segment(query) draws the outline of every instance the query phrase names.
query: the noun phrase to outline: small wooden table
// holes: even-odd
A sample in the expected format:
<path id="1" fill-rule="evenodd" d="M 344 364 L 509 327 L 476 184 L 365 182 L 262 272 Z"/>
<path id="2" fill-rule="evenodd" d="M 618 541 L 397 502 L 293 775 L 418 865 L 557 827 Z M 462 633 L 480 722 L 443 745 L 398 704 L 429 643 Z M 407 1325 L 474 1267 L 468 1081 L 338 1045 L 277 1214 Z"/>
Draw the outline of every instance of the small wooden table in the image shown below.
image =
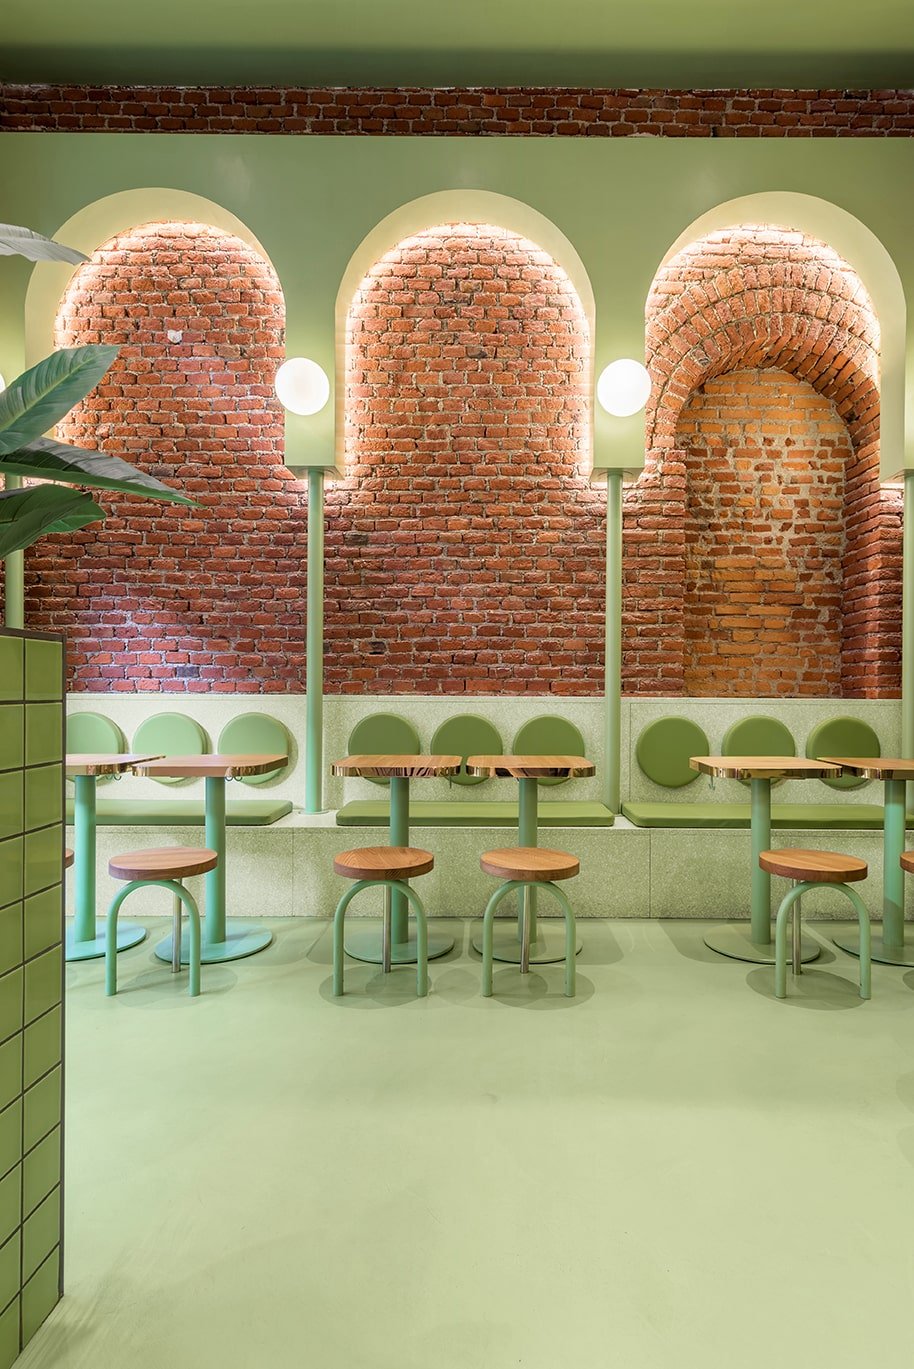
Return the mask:
<path id="1" fill-rule="evenodd" d="M 538 784 L 541 779 L 587 777 L 595 775 L 595 765 L 584 757 L 563 755 L 474 755 L 467 758 L 466 769 L 468 774 L 517 780 L 519 793 L 518 822 L 518 846 L 535 847 L 538 843 Z M 537 922 L 537 890 L 528 888 L 524 892 L 516 929 L 496 927 L 493 953 L 496 960 L 512 963 L 521 963 L 525 904 L 530 932 L 530 948 L 529 963 L 540 964 L 553 963 L 565 959 L 564 934 Z M 482 934 L 473 939 L 474 948 L 482 952 Z M 583 943 L 577 941 L 576 953 L 580 952 Z"/>
<path id="2" fill-rule="evenodd" d="M 871 959 L 883 963 L 901 966 L 914 966 L 914 947 L 905 945 L 904 907 L 905 903 L 905 873 L 899 861 L 905 848 L 906 814 L 906 783 L 914 780 L 914 759 L 851 757 L 828 757 L 830 761 L 841 767 L 843 773 L 881 781 L 884 788 L 883 854 L 883 921 L 881 935 L 872 934 Z M 836 944 L 853 954 L 859 954 L 859 934 L 849 932 L 834 938 Z"/>
<path id="3" fill-rule="evenodd" d="M 153 778 L 205 778 L 205 846 L 217 853 L 218 858 L 215 868 L 205 875 L 205 917 L 201 949 L 201 962 L 212 963 L 247 957 L 267 947 L 273 940 L 272 932 L 259 923 L 233 921 L 229 924 L 226 918 L 226 825 L 225 818 L 226 782 L 241 776 L 265 774 L 288 764 L 288 756 L 281 754 L 208 754 L 202 755 L 168 757 L 134 766 L 136 773 Z M 170 935 L 154 948 L 158 958 L 171 964 L 173 958 L 172 939 Z M 188 963 L 189 947 L 182 950 L 182 963 Z"/>
<path id="4" fill-rule="evenodd" d="M 749 781 L 751 809 L 751 913 L 749 925 L 737 923 L 716 928 L 703 938 L 708 947 L 728 957 L 754 963 L 774 964 L 775 960 L 771 929 L 771 897 L 770 874 L 760 868 L 759 859 L 761 852 L 771 848 L 771 782 L 780 779 L 834 778 L 840 776 L 840 768 L 830 762 L 794 757 L 762 756 L 706 756 L 690 758 L 690 768 L 713 777 Z M 801 956 L 804 963 L 816 959 L 821 947 L 815 940 L 803 938 Z"/>
<path id="5" fill-rule="evenodd" d="M 74 922 L 65 933 L 65 960 L 72 961 L 103 957 L 105 953 L 105 932 L 98 928 L 96 914 L 96 858 L 97 836 L 96 809 L 96 783 L 99 776 L 118 776 L 133 769 L 138 764 L 156 758 L 146 754 L 131 754 L 68 753 L 65 759 L 66 775 L 74 780 Z M 146 929 L 135 923 L 122 922 L 118 924 L 117 947 L 119 951 L 140 943 L 146 936 Z"/>
<path id="6" fill-rule="evenodd" d="M 390 780 L 389 845 L 397 847 L 409 847 L 409 784 L 412 779 L 440 777 L 458 773 L 462 760 L 461 756 L 442 755 L 355 754 L 334 762 L 331 768 L 332 775 Z M 396 964 L 411 964 L 417 961 L 416 938 L 409 935 L 408 910 L 403 894 L 393 890 L 391 897 L 391 961 Z M 380 929 L 347 927 L 345 949 L 351 957 L 370 963 L 381 964 L 383 960 Z M 455 939 L 443 933 L 430 931 L 428 937 L 428 959 L 437 958 L 452 950 Z"/>

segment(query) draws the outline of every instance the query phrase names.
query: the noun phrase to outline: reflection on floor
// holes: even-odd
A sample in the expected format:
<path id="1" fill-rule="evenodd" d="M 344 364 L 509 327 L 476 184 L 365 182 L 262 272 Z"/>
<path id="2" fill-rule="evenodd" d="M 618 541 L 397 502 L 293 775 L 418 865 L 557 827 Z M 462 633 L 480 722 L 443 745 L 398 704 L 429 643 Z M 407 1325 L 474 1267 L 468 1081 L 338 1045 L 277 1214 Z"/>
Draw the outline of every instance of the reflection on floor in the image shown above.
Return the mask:
<path id="1" fill-rule="evenodd" d="M 19 1362 L 27 1369 L 190 1369 L 509 1369 L 681 1369 L 685 1366 L 906 1366 L 914 1353 L 910 1214 L 914 1208 L 914 973 L 874 965 L 872 1002 L 856 998 L 856 961 L 830 950 L 776 1003 L 771 970 L 719 959 L 702 946 L 703 923 L 585 922 L 576 1001 L 562 998 L 560 964 L 520 978 L 515 968 L 496 967 L 496 999 L 483 1001 L 469 924 L 457 924 L 458 950 L 431 966 L 432 996 L 416 1002 L 410 969 L 383 980 L 376 968 L 350 962 L 345 1000 L 331 999 L 327 924 L 278 922 L 275 945 L 252 960 L 203 968 L 203 995 L 195 1001 L 152 954 L 152 940 L 120 957 L 120 996 L 104 999 L 101 961 L 69 967 L 67 1296 Z"/>

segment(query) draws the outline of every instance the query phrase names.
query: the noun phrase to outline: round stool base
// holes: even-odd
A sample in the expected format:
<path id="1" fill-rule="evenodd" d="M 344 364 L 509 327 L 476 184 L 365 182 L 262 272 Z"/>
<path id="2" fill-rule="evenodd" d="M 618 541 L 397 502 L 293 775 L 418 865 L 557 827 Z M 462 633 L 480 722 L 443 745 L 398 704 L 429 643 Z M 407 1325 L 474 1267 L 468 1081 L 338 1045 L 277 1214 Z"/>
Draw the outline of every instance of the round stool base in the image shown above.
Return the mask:
<path id="1" fill-rule="evenodd" d="M 885 946 L 882 935 L 874 931 L 871 938 L 871 961 L 901 967 L 914 967 L 914 942 L 901 946 Z M 849 931 L 832 937 L 834 944 L 842 950 L 854 956 L 859 956 L 859 931 Z"/>
<path id="2" fill-rule="evenodd" d="M 382 961 L 381 932 L 379 923 L 366 927 L 346 927 L 344 946 L 347 955 L 362 962 L 381 965 Z M 393 942 L 391 949 L 391 964 L 396 965 L 417 964 L 417 941 L 412 931 L 405 942 Z M 428 931 L 428 959 L 432 960 L 445 955 L 455 947 L 455 938 L 445 933 Z"/>
<path id="3" fill-rule="evenodd" d="M 746 922 L 738 924 L 727 924 L 709 931 L 704 937 L 704 943 L 712 950 L 729 958 L 749 963 L 773 965 L 775 961 L 775 943 L 773 934 L 770 943 L 756 943 L 752 941 L 750 924 Z M 821 953 L 821 945 L 813 939 L 804 936 L 801 940 L 801 963 L 808 963 L 818 958 Z M 790 962 L 790 938 L 788 934 L 788 966 Z"/>
<path id="4" fill-rule="evenodd" d="M 96 927 L 98 934 L 93 940 L 79 941 L 75 940 L 75 928 L 72 923 L 67 926 L 65 936 L 65 961 L 70 962 L 100 958 L 106 955 L 106 939 L 104 923 L 97 922 Z M 137 924 L 119 921 L 117 931 L 117 948 L 119 952 L 141 943 L 147 935 L 147 929 Z"/>
<path id="5" fill-rule="evenodd" d="M 556 918 L 554 927 L 543 919 L 537 921 L 537 936 L 531 941 L 529 964 L 549 964 L 565 961 L 565 947 L 564 922 Z M 521 960 L 521 944 L 519 939 L 516 919 L 504 919 L 500 925 L 496 920 L 493 941 L 493 959 L 506 963 L 519 964 Z M 481 933 L 472 937 L 472 946 L 482 955 L 483 938 Z M 577 937 L 575 955 L 579 954 L 583 946 L 581 939 Z"/>
<path id="6" fill-rule="evenodd" d="M 220 942 L 201 942 L 201 964 L 215 963 L 248 957 L 268 947 L 273 941 L 273 933 L 261 925 L 231 920 L 226 925 L 225 939 Z M 171 932 L 155 946 L 155 956 L 161 960 L 171 963 L 173 937 Z M 182 965 L 189 964 L 189 938 L 185 928 L 182 938 Z"/>

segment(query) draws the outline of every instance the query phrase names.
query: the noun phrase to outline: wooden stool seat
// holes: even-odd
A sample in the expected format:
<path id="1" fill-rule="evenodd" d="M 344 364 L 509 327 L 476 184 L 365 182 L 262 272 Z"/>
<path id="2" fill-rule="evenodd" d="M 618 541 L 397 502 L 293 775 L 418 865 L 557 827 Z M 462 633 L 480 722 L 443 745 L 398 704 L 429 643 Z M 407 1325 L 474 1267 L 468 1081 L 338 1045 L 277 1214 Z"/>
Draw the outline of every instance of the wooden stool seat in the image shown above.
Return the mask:
<path id="1" fill-rule="evenodd" d="M 70 868 L 74 863 L 74 851 L 70 848 L 65 848 L 64 855 L 64 868 Z"/>
<path id="2" fill-rule="evenodd" d="M 214 869 L 218 861 L 217 853 L 207 848 L 177 847 L 157 848 L 130 852 L 112 857 L 109 862 L 109 873 L 116 878 L 128 881 L 159 880 L 177 880 L 206 873 Z"/>
<path id="3" fill-rule="evenodd" d="M 577 876 L 580 868 L 579 860 L 571 854 L 562 851 L 538 847 L 516 847 L 499 849 L 487 852 L 481 856 L 481 868 L 485 873 L 507 880 L 520 880 L 526 882 L 551 882 Z"/>
<path id="4" fill-rule="evenodd" d="M 914 873 L 914 851 L 906 851 L 901 854 L 900 863 L 903 869 L 908 872 Z"/>
<path id="5" fill-rule="evenodd" d="M 759 857 L 760 867 L 770 873 L 803 882 L 830 883 L 848 883 L 862 880 L 867 877 L 868 869 L 866 862 L 854 857 L 834 852 L 799 849 L 783 849 L 762 852 Z"/>
<path id="6" fill-rule="evenodd" d="M 341 876 L 357 880 L 407 880 L 431 871 L 434 865 L 433 853 L 417 848 L 405 847 L 377 846 L 379 847 L 358 848 L 342 852 L 334 858 L 334 871 Z"/>

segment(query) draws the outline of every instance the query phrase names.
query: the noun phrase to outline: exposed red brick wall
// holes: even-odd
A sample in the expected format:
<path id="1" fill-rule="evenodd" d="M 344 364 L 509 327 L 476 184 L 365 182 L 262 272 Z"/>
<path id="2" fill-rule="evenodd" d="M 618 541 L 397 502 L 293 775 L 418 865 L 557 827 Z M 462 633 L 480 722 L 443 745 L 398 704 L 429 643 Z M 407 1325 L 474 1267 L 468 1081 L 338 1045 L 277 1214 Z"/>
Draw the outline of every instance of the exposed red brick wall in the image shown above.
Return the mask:
<path id="1" fill-rule="evenodd" d="M 914 90 L 875 90 L 695 89 L 691 90 L 540 88 L 334 88 L 118 87 L 7 85 L 0 88 L 0 130 L 243 133 L 337 135 L 562 136 L 766 137 L 777 136 L 910 136 L 914 131 Z"/>
<path id="2" fill-rule="evenodd" d="M 340 691 L 597 693 L 602 688 L 604 500 L 580 469 L 586 463 L 589 339 L 579 300 L 561 268 L 532 243 L 497 227 L 459 225 L 428 230 L 399 244 L 371 269 L 350 309 L 347 448 L 352 478 L 329 496 L 327 645 L 329 687 Z"/>
<path id="3" fill-rule="evenodd" d="M 102 383 L 58 428 L 63 439 L 123 455 L 199 500 L 199 510 L 100 493 L 109 519 L 72 536 L 43 539 L 27 556 L 27 621 L 67 631 L 72 684 L 82 690 L 285 689 L 291 676 L 303 677 L 301 606 L 305 591 L 300 487 L 282 466 L 283 418 L 271 381 L 283 356 L 284 306 L 273 270 L 243 242 L 216 230 L 192 224 L 142 226 L 113 239 L 74 275 L 58 315 L 56 344 L 118 343 L 123 351 Z"/>
<path id="4" fill-rule="evenodd" d="M 841 636 L 841 690 L 848 695 L 894 695 L 900 684 L 900 503 L 896 492 L 880 488 L 878 462 L 878 326 L 858 276 L 832 249 L 797 232 L 748 226 L 711 235 L 678 253 L 658 275 L 647 308 L 647 342 L 653 389 L 648 415 L 648 471 L 642 481 L 656 479 L 657 468 L 684 460 L 680 425 L 689 397 L 719 376 L 747 368 L 774 367 L 806 381 L 833 405 L 848 429 L 851 448 L 841 491 L 845 526 Z M 673 677 L 681 661 L 683 690 L 689 691 L 687 661 L 677 645 L 687 637 L 685 594 L 681 599 L 682 626 L 676 626 L 675 559 L 669 568 L 663 616 L 643 616 L 637 627 L 638 648 L 626 658 L 627 685 L 636 692 L 653 692 L 654 660 L 662 659 Z M 671 498 L 664 514 L 668 547 L 679 517 L 686 520 L 686 508 Z M 719 691 L 704 677 L 701 692 L 729 692 L 728 679 L 722 675 Z M 639 495 L 630 497 L 630 522 L 640 522 Z M 726 557 L 740 525 L 736 517 L 721 555 Z M 818 477 L 813 455 L 808 480 L 814 484 Z M 705 440 L 716 437 L 712 426 Z M 642 604 L 649 597 L 639 588 Z"/>
<path id="5" fill-rule="evenodd" d="M 684 608 L 685 690 L 689 695 L 798 696 L 840 696 L 842 692 L 843 561 L 845 550 L 844 485 L 853 452 L 847 428 L 832 404 L 807 382 L 778 369 L 751 369 L 716 377 L 696 391 L 680 415 L 676 443 L 686 453 L 685 582 Z"/>
<path id="6" fill-rule="evenodd" d="M 449 226 L 404 242 L 371 269 L 352 307 L 349 332 L 348 476 L 327 492 L 327 690 L 599 693 L 602 687 L 604 496 L 586 480 L 589 353 L 580 306 L 562 270 L 535 246 L 497 228 Z M 624 684 L 633 693 L 735 692 L 723 644 L 746 643 L 752 621 L 717 623 L 710 657 L 699 648 L 712 616 L 705 583 L 735 560 L 721 580 L 736 595 L 742 556 L 765 535 L 757 470 L 744 490 L 749 466 L 760 460 L 786 506 L 774 552 L 798 574 L 782 600 L 756 581 L 745 603 L 807 663 L 771 692 L 898 693 L 900 645 L 900 500 L 878 485 L 877 341 L 868 302 L 855 275 L 831 250 L 799 235 L 744 228 L 689 247 L 660 274 L 649 305 L 648 344 L 653 380 L 647 470 L 625 494 Z M 122 453 L 200 498 L 199 512 L 102 495 L 112 514 L 105 526 L 42 541 L 27 557 L 28 617 L 36 626 L 68 630 L 78 688 L 280 691 L 304 686 L 305 492 L 281 464 L 283 421 L 271 382 L 282 353 L 283 304 L 273 272 L 244 243 L 201 225 L 146 225 L 110 242 L 77 273 L 61 309 L 57 342 L 119 341 L 123 354 L 105 382 L 63 427 L 67 439 Z M 740 667 L 751 693 L 766 693 L 767 642 Z M 835 618 L 836 535 L 843 526 L 840 626 Z M 810 525 L 826 532 L 822 564 L 804 543 Z M 710 564 L 716 537 L 699 533 L 699 513 L 721 541 L 720 566 Z M 790 406 L 772 409 L 772 386 L 789 387 Z M 723 477 L 711 501 L 710 467 Z"/>

